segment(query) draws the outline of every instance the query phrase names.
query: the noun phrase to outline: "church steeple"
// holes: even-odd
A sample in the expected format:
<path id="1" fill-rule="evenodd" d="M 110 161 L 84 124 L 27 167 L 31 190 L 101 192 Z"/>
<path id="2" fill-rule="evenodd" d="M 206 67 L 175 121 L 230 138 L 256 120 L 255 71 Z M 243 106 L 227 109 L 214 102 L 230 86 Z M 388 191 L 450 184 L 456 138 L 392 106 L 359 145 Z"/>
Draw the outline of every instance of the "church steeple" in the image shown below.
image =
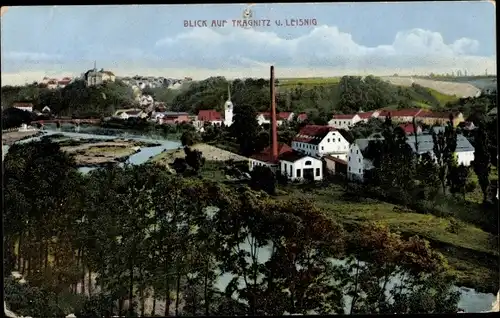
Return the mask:
<path id="1" fill-rule="evenodd" d="M 96 65 L 96 61 L 94 61 L 94 71 L 97 71 Z"/>

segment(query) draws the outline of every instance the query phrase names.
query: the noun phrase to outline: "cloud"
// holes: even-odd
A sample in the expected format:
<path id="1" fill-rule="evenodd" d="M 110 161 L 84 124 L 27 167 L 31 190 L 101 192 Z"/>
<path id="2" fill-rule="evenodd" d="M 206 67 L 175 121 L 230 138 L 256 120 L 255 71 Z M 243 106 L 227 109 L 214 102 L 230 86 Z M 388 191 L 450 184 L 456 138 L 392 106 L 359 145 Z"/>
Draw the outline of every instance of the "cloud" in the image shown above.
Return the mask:
<path id="1" fill-rule="evenodd" d="M 212 76 L 224 76 L 228 78 L 261 77 L 269 77 L 269 65 L 276 65 L 277 77 L 321 77 L 351 75 L 366 75 L 371 74 L 380 76 L 396 74 L 405 75 L 439 73 L 449 73 L 453 71 L 467 69 L 468 73 L 483 74 L 486 68 L 490 74 L 496 70 L 496 58 L 492 56 L 478 56 L 479 42 L 473 39 L 461 38 L 453 41 L 445 40 L 440 33 L 421 29 L 414 29 L 397 32 L 392 42 L 369 47 L 356 42 L 351 34 L 343 32 L 336 27 L 323 25 L 312 29 L 306 34 L 293 38 L 285 38 L 273 32 L 265 32 L 256 30 L 230 27 L 217 29 L 203 28 L 195 28 L 183 33 L 161 39 L 148 45 L 122 47 L 86 45 L 68 53 L 57 55 L 46 53 L 2 51 L 2 82 L 16 84 L 33 81 L 38 81 L 46 74 L 60 74 L 77 76 L 92 67 L 95 59 L 100 67 L 112 70 L 120 76 L 146 75 L 182 78 L 186 76 L 196 79 L 203 79 Z"/>
<path id="2" fill-rule="evenodd" d="M 2 59 L 17 61 L 22 62 L 20 61 L 35 62 L 42 61 L 42 62 L 58 60 L 59 59 L 63 57 L 60 55 L 35 52 L 29 52 L 9 51 L 11 52 L 7 52 L 3 53 Z"/>
<path id="3" fill-rule="evenodd" d="M 155 46 L 157 54 L 163 52 L 178 65 L 218 69 L 226 67 L 246 66 L 268 64 L 276 64 L 283 67 L 323 67 L 358 68 L 399 68 L 444 67 L 453 68 L 470 65 L 471 62 L 482 63 L 489 58 L 474 56 L 479 47 L 479 42 L 473 39 L 463 38 L 447 44 L 440 33 L 421 29 L 414 29 L 398 32 L 391 44 L 368 47 L 355 42 L 351 34 L 340 31 L 337 27 L 324 25 L 312 29 L 308 34 L 291 39 L 285 39 L 272 32 L 265 32 L 249 29 L 227 27 L 222 29 L 196 28 L 173 37 L 168 37 L 157 41 Z"/>

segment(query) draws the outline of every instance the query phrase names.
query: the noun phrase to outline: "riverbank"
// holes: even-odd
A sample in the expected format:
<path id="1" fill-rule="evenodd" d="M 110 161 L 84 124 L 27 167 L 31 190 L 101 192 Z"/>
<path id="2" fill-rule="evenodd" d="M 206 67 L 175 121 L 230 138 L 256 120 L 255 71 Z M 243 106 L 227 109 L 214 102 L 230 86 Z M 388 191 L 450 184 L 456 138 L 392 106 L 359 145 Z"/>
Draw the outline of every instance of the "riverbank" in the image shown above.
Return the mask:
<path id="1" fill-rule="evenodd" d="M 35 137 L 40 136 L 44 133 L 38 130 L 31 130 L 29 131 L 16 131 L 4 133 L 2 135 L 2 144 L 8 146 L 10 146 L 15 143 L 19 141 Z"/>

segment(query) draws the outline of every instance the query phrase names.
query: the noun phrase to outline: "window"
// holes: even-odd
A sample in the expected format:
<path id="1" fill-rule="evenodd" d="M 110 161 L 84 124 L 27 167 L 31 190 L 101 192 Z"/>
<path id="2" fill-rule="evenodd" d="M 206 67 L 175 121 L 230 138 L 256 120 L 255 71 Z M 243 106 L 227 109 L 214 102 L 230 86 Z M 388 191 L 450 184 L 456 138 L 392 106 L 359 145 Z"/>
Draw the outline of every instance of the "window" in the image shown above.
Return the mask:
<path id="1" fill-rule="evenodd" d="M 358 162 L 361 163 L 361 159 L 359 158 L 358 157 Z"/>
<path id="2" fill-rule="evenodd" d="M 293 172 L 292 167 L 292 165 L 290 165 L 289 168 L 289 173 L 291 177 L 292 175 L 292 170 Z"/>
<path id="3" fill-rule="evenodd" d="M 328 144 L 330 141 L 329 137 L 327 140 Z"/>
<path id="4" fill-rule="evenodd" d="M 297 179 L 298 178 L 302 177 L 301 176 L 301 169 L 297 169 L 296 172 Z"/>
<path id="5" fill-rule="evenodd" d="M 316 168 L 316 176 L 319 177 L 320 175 L 320 168 Z"/>
<path id="6" fill-rule="evenodd" d="M 359 173 L 361 173 L 361 169 L 359 169 Z"/>
<path id="7" fill-rule="evenodd" d="M 339 143 L 341 140 L 339 137 L 338 139 Z"/>
<path id="8" fill-rule="evenodd" d="M 356 150 L 356 154 L 360 153 L 358 151 L 358 150 Z"/>
<path id="9" fill-rule="evenodd" d="M 305 162 L 306 167 L 307 166 L 312 165 L 312 162 L 309 160 Z"/>
<path id="10" fill-rule="evenodd" d="M 322 145 L 321 150 L 324 150 L 324 146 L 323 147 Z"/>
<path id="11" fill-rule="evenodd" d="M 351 167 L 349 167 L 349 171 L 351 171 Z"/>

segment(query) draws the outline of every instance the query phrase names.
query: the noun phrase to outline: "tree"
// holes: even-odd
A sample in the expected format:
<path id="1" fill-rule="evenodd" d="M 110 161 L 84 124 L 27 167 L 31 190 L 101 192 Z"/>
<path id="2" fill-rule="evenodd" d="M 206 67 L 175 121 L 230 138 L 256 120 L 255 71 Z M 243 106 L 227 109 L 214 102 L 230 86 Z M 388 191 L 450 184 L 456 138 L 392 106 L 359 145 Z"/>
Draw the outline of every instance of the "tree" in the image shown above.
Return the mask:
<path id="1" fill-rule="evenodd" d="M 490 183 L 489 177 L 491 160 L 489 150 L 489 140 L 488 135 L 486 132 L 484 123 L 481 123 L 477 129 L 474 138 L 474 161 L 472 162 L 472 166 L 476 175 L 477 175 L 479 184 L 483 193 L 483 202 L 486 202 L 488 198 L 488 190 Z"/>
<path id="2" fill-rule="evenodd" d="M 193 131 L 184 131 L 182 135 L 181 136 L 181 140 L 182 146 L 186 147 L 186 146 L 190 147 L 194 145 L 195 143 L 199 142 L 200 139 L 197 133 Z"/>
<path id="3" fill-rule="evenodd" d="M 451 167 L 449 179 L 450 193 L 458 193 L 462 194 L 465 199 L 466 188 L 467 182 L 469 178 L 469 167 L 459 164 L 461 165 L 455 165 Z"/>
<path id="4" fill-rule="evenodd" d="M 454 116 L 450 115 L 450 120 L 445 127 L 444 132 L 440 130 L 437 134 L 435 129 L 432 130 L 433 148 L 433 153 L 436 159 L 437 164 L 439 168 L 439 176 L 442 186 L 443 194 L 446 194 L 446 178 L 451 165 L 453 164 L 453 156 L 456 149 L 457 143 L 457 137 L 456 132 L 453 126 L 453 117 Z"/>
<path id="5" fill-rule="evenodd" d="M 257 138 L 259 130 L 259 127 L 257 119 L 257 113 L 255 109 L 250 105 L 240 104 L 241 105 L 236 104 L 234 108 L 234 113 L 233 122 L 230 128 L 232 133 L 232 136 L 235 137 L 239 145 L 241 154 L 248 156 L 255 152 L 255 141 Z"/>
<path id="6" fill-rule="evenodd" d="M 261 166 L 257 166 L 250 172 L 251 178 L 251 187 L 257 190 L 262 190 L 270 194 L 275 194 L 276 186 L 276 177 L 274 172 L 268 167 Z"/>
<path id="7" fill-rule="evenodd" d="M 453 281 L 448 273 L 448 266 L 442 255 L 432 250 L 428 242 L 417 237 L 413 237 L 407 240 L 402 239 L 400 235 L 390 232 L 386 224 L 368 223 L 360 226 L 349 242 L 348 248 L 354 248 L 358 250 L 358 259 L 352 259 L 348 261 L 349 269 L 353 274 L 349 279 L 346 292 L 353 297 L 350 310 L 351 314 L 376 314 L 433 313 L 456 313 L 460 294 L 452 289 Z M 400 284 L 393 284 L 397 276 L 399 278 Z"/>
<path id="8" fill-rule="evenodd" d="M 35 116 L 30 112 L 18 109 L 13 107 L 10 107 L 2 110 L 2 129 L 19 128 L 23 124 L 28 124 L 32 121 L 35 120 Z"/>
<path id="9" fill-rule="evenodd" d="M 197 173 L 204 164 L 205 163 L 205 159 L 202 154 L 201 151 L 194 149 L 193 151 L 190 147 L 185 147 L 184 150 L 186 156 L 185 157 L 185 162 Z"/>
<path id="10" fill-rule="evenodd" d="M 417 164 L 416 171 L 416 179 L 419 184 L 419 186 L 421 193 L 423 199 L 433 199 L 436 195 L 441 187 L 440 183 L 439 174 L 439 169 L 437 165 L 433 159 L 431 153 L 425 153 L 420 156 Z"/>

